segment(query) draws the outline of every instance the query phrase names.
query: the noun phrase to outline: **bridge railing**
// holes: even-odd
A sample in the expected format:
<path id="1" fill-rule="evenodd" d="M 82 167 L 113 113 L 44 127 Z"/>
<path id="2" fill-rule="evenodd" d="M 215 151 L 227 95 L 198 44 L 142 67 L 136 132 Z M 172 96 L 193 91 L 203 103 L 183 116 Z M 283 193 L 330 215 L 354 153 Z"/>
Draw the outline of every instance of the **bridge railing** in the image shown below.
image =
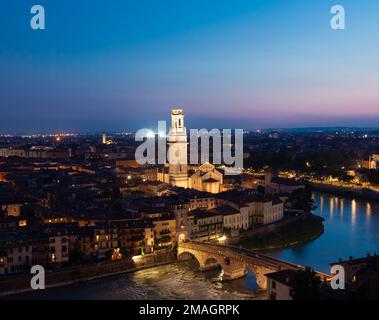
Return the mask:
<path id="1" fill-rule="evenodd" d="M 222 255 L 226 255 L 235 256 L 236 259 L 240 259 L 244 257 L 254 259 L 255 262 L 271 267 L 275 269 L 284 269 L 282 268 L 291 269 L 298 269 L 301 267 L 296 265 L 292 264 L 276 259 L 263 255 L 257 253 L 246 249 L 242 249 L 237 247 L 221 245 L 211 243 L 196 241 L 188 241 L 181 246 L 193 249 L 203 250 L 212 249 L 210 252 L 214 251 L 218 251 L 218 254 Z"/>
<path id="2" fill-rule="evenodd" d="M 223 245 L 212 243 L 203 242 L 197 241 L 190 241 L 189 244 L 192 243 L 202 246 L 212 247 L 225 250 L 226 249 L 232 250 L 234 252 L 242 253 L 251 257 L 260 259 L 261 260 L 265 260 L 268 262 L 273 262 L 271 263 L 286 265 L 287 267 L 299 269 L 300 268 L 305 268 L 300 265 L 298 265 L 288 262 L 275 258 L 244 248 L 236 246 L 227 245 Z"/>

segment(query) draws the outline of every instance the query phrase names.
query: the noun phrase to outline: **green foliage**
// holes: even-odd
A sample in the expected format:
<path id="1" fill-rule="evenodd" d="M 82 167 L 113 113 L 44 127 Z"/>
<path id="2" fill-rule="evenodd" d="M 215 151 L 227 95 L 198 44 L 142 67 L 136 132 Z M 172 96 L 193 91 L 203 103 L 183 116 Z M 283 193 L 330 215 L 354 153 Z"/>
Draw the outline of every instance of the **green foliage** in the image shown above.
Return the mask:
<path id="1" fill-rule="evenodd" d="M 145 255 L 145 241 L 142 241 L 141 244 L 141 254 L 142 256 Z"/>
<path id="2" fill-rule="evenodd" d="M 246 248 L 253 250 L 258 250 L 283 248 L 297 243 L 309 241 L 323 233 L 324 227 L 321 219 L 312 215 L 308 215 L 305 219 L 296 221 L 277 230 L 247 239 L 242 240 L 238 244 Z"/>
<path id="3" fill-rule="evenodd" d="M 293 192 L 292 193 L 289 197 L 287 201 L 291 204 L 291 208 L 297 210 L 302 210 L 307 213 L 308 213 L 315 209 L 316 207 L 312 198 L 312 193 L 308 185 L 303 189 L 298 189 Z"/>
<path id="4" fill-rule="evenodd" d="M 70 263 L 74 265 L 82 263 L 83 260 L 85 255 L 80 249 L 74 249 L 69 252 L 69 259 Z"/>
<path id="5" fill-rule="evenodd" d="M 333 149 L 327 150 L 323 149 L 317 150 L 309 149 L 305 149 L 300 146 L 295 146 L 291 148 L 282 147 L 278 148 L 275 144 L 269 144 L 255 150 L 245 162 L 246 167 L 251 167 L 259 170 L 267 166 L 273 167 L 279 169 L 285 169 L 306 171 L 310 170 L 306 165 L 307 162 L 311 164 L 311 169 L 316 172 L 321 173 L 325 173 L 345 167 L 354 166 L 358 156 L 351 152 L 339 149 L 337 145 Z"/>

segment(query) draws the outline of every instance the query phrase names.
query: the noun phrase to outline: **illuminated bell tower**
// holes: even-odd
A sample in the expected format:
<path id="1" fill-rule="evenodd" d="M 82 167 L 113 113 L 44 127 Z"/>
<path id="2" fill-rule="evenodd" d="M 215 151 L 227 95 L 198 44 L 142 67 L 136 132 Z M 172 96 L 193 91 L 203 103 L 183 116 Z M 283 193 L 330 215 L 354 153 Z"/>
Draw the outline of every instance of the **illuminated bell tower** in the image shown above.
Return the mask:
<path id="1" fill-rule="evenodd" d="M 107 142 L 106 134 L 104 130 L 102 133 L 102 144 L 106 144 Z"/>
<path id="2" fill-rule="evenodd" d="M 169 149 L 168 153 L 169 167 L 169 183 L 175 186 L 186 188 L 188 188 L 188 173 L 187 150 L 187 136 L 186 129 L 184 125 L 184 113 L 182 109 L 173 109 L 171 113 L 171 127 L 169 131 L 168 139 Z"/>

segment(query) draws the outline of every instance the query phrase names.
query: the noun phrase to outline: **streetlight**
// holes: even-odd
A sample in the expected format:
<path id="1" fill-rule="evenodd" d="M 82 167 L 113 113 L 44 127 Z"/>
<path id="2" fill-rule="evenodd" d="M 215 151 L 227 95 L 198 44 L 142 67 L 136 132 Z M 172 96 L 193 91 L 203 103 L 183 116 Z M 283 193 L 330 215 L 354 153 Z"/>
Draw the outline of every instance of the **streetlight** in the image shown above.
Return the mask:
<path id="1" fill-rule="evenodd" d="M 222 236 L 217 240 L 221 243 L 224 243 L 227 239 L 228 238 L 224 235 Z"/>

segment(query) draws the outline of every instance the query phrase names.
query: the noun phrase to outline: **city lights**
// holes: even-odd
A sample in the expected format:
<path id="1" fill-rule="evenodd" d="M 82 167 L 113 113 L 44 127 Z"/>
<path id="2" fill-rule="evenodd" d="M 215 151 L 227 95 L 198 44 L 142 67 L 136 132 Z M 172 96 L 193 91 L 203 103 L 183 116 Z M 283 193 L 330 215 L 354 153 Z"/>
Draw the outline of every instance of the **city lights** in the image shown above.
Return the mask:
<path id="1" fill-rule="evenodd" d="M 0 71 L 1 94 L 0 151 L 0 300 L 123 300 L 122 306 L 101 308 L 100 304 L 81 308 L 87 318 L 103 309 L 112 318 L 119 309 L 121 316 L 142 319 L 215 317 L 242 318 L 242 312 L 252 318 L 259 300 L 335 301 L 350 300 L 379 300 L 379 191 L 378 24 L 379 0 L 342 1 L 339 5 L 328 1 L 253 0 L 215 1 L 51 1 L 35 4 L 24 1 L 2 1 Z M 25 309 L 27 316 L 44 314 L 51 317 L 66 310 L 73 313 L 67 302 L 49 311 L 42 305 L 23 307 L 21 301 L 10 304 L 10 317 Z M 271 307 L 265 302 L 263 316 L 273 318 L 270 311 L 275 310 L 284 318 L 284 307 Z M 288 313 L 292 317 L 298 309 L 295 305 Z M 197 303 L 203 299 L 216 300 L 211 303 Z M 305 318 L 314 313 L 308 311 L 299 315 Z M 184 301 L 173 305 L 168 299 Z M 326 309 L 314 307 L 325 315 Z"/>
<path id="2" fill-rule="evenodd" d="M 136 262 L 142 259 L 144 257 L 141 255 L 135 255 L 137 256 L 133 256 L 132 259 L 132 260 Z"/>
<path id="3" fill-rule="evenodd" d="M 228 238 L 224 235 L 222 236 L 217 240 L 220 242 L 225 242 L 227 239 Z"/>

